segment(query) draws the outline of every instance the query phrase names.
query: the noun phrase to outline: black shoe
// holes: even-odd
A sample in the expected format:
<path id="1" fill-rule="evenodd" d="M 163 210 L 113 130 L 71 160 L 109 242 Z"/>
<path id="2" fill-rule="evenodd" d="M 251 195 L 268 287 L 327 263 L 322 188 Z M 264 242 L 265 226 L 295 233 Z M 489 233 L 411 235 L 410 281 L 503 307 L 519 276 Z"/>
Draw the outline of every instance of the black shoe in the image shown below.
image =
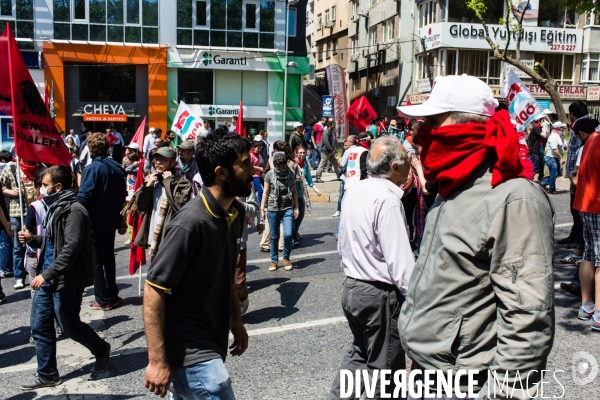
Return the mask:
<path id="1" fill-rule="evenodd" d="M 110 356 L 111 348 L 110 344 L 107 343 L 107 347 L 108 347 L 107 351 L 103 354 L 98 356 L 96 356 L 96 360 L 92 374 L 99 374 L 104 372 L 108 370 L 109 369 L 110 361 Z"/>
<path id="2" fill-rule="evenodd" d="M 324 181 L 320 179 L 317 179 L 313 182 L 318 183 L 324 183 Z"/>
<path id="3" fill-rule="evenodd" d="M 60 377 L 56 377 L 55 379 L 51 380 L 47 380 L 42 378 L 38 376 L 34 376 L 32 380 L 26 382 L 20 385 L 21 390 L 26 391 L 30 390 L 34 390 L 45 387 L 54 387 L 59 385 L 63 382 Z"/>
<path id="4" fill-rule="evenodd" d="M 260 250 L 262 252 L 264 252 L 269 253 L 270 251 L 270 249 L 266 249 L 261 247 Z"/>
<path id="5" fill-rule="evenodd" d="M 557 244 L 562 244 L 560 245 L 568 244 L 574 242 L 573 238 L 571 236 L 567 236 L 569 237 L 566 237 L 557 241 Z"/>
<path id="6" fill-rule="evenodd" d="M 576 297 L 581 298 L 581 290 L 580 286 L 576 285 L 576 284 L 564 282 L 560 284 L 560 288 L 564 291 Z"/>
<path id="7" fill-rule="evenodd" d="M 13 276 L 15 275 L 11 272 L 0 272 L 0 277 L 5 278 L 15 277 Z"/>
<path id="8" fill-rule="evenodd" d="M 0 289 L 0 303 L 2 303 L 6 301 L 6 296 L 1 288 Z"/>

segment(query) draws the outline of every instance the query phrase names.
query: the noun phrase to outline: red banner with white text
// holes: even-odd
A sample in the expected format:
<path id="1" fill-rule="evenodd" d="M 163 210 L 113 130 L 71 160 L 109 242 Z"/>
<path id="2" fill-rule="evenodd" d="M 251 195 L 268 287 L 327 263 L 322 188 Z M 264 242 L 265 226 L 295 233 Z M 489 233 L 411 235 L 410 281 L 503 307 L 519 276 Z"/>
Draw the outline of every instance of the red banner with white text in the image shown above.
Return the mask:
<path id="1" fill-rule="evenodd" d="M 26 66 L 13 35 L 9 23 L 0 37 L 0 112 L 13 116 L 15 151 L 19 158 L 47 164 L 53 164 L 70 165 L 72 157 L 49 115 L 48 109 L 33 80 Z"/>

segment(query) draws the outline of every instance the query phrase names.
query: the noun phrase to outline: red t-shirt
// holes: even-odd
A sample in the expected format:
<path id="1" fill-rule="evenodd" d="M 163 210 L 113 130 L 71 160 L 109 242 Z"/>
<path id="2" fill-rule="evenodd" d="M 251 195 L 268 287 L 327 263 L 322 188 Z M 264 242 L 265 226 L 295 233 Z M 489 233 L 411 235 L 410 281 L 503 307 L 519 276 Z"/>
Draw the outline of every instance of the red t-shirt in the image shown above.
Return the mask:
<path id="1" fill-rule="evenodd" d="M 313 127 L 313 129 L 315 133 L 315 140 L 317 145 L 321 143 L 323 131 L 323 127 L 320 123 L 316 123 Z"/>
<path id="2" fill-rule="evenodd" d="M 593 214 L 600 214 L 600 133 L 594 132 L 587 140 L 582 150 L 580 166 L 577 175 L 577 185 L 573 208 L 580 211 Z"/>

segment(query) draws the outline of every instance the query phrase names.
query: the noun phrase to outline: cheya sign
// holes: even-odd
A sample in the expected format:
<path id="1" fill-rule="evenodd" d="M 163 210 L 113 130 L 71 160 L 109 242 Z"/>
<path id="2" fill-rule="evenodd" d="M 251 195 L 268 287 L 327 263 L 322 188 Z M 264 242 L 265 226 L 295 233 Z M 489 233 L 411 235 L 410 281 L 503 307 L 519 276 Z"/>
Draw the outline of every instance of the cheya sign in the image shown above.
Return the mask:
<path id="1" fill-rule="evenodd" d="M 126 114 L 123 105 L 95 104 L 86 104 L 83 108 L 84 114 L 113 114 L 111 115 L 118 114 Z"/>
<path id="2" fill-rule="evenodd" d="M 521 51 L 527 51 L 577 53 L 581 52 L 583 33 L 581 29 L 571 29 L 525 26 L 519 31 L 508 31 L 504 25 L 488 25 L 488 30 L 491 40 L 503 49 L 503 45 L 510 38 L 509 49 L 514 50 L 517 37 L 521 36 Z M 481 49 L 490 50 L 490 46 L 485 38 L 485 31 L 482 24 L 466 24 L 445 22 L 429 25 L 419 30 L 419 36 L 424 38 L 427 50 L 444 47 Z"/>
<path id="3" fill-rule="evenodd" d="M 205 52 L 203 55 L 203 60 L 202 62 L 205 67 L 213 63 L 216 64 L 239 65 L 246 66 L 248 62 L 248 58 L 244 56 L 245 57 L 225 57 L 218 54 L 214 55 L 210 53 Z"/>

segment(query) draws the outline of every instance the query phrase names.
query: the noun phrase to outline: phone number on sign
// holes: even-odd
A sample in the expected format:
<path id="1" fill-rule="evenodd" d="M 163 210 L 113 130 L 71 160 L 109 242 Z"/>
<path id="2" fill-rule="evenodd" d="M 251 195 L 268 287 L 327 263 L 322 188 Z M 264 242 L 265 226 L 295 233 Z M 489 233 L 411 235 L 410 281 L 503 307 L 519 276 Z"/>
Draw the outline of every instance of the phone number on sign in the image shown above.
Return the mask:
<path id="1" fill-rule="evenodd" d="M 550 48 L 550 50 L 558 50 L 569 51 L 573 51 L 576 49 L 576 45 L 566 45 L 556 44 L 552 44 Z"/>

